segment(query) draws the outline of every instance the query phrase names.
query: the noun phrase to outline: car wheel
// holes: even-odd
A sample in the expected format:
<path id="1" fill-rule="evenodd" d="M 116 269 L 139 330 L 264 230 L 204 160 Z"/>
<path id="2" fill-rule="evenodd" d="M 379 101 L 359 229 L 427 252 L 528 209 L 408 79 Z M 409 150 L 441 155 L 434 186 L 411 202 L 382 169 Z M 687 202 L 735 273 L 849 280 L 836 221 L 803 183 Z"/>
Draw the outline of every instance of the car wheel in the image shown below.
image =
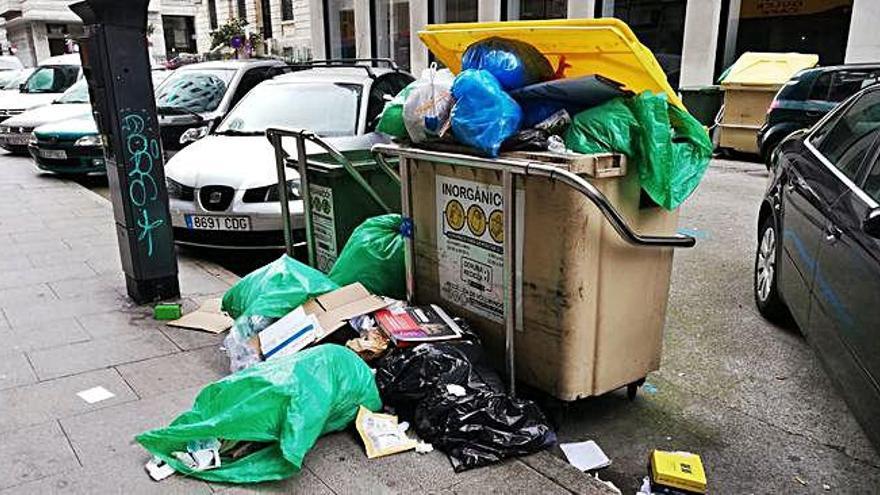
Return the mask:
<path id="1" fill-rule="evenodd" d="M 780 297 L 777 284 L 778 276 L 777 264 L 779 245 L 779 237 L 775 221 L 771 215 L 761 223 L 758 246 L 756 251 L 754 273 L 754 294 L 757 307 L 762 316 L 768 320 L 777 323 L 785 323 L 788 312 Z"/>

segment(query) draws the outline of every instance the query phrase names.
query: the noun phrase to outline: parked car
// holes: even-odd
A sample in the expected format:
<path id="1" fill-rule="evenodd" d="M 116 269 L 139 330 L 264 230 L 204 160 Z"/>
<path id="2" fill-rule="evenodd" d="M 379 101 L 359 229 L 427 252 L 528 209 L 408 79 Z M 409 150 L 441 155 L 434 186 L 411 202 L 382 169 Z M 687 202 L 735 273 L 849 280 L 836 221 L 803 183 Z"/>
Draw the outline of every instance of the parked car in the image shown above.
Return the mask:
<path id="1" fill-rule="evenodd" d="M 412 76 L 399 70 L 358 67 L 311 68 L 280 76 L 259 85 L 235 107 L 214 132 L 178 153 L 168 163 L 165 169 L 175 241 L 180 244 L 225 248 L 279 248 L 284 247 L 274 151 L 264 134 L 268 127 L 304 128 L 313 130 L 341 150 L 367 149 L 373 144 L 385 141 L 384 135 L 373 132 L 387 96 L 395 95 L 412 80 Z M 301 237 L 303 224 L 298 176 L 291 171 L 288 186 L 291 194 L 290 211 L 294 215 L 293 224 Z"/>
<path id="2" fill-rule="evenodd" d="M 29 109 L 48 104 L 58 97 L 82 77 L 82 70 L 79 54 L 71 54 L 47 58 L 41 63 L 19 87 L 19 94 L 0 99 L 0 123 L 10 117 L 23 113 Z"/>
<path id="3" fill-rule="evenodd" d="M 759 130 L 757 136 L 759 150 L 764 163 L 768 165 L 773 151 L 786 136 L 798 130 L 810 127 L 841 102 L 863 88 L 880 81 L 880 64 L 852 64 L 846 65 L 811 68 L 798 73 L 780 89 L 774 98 L 767 112 L 763 126 Z"/>
<path id="4" fill-rule="evenodd" d="M 20 87 L 35 70 L 35 67 L 15 70 L 5 71 L 0 72 L 0 98 L 6 95 L 18 95 L 20 91 Z"/>
<path id="5" fill-rule="evenodd" d="M 89 112 L 81 116 L 58 122 L 49 123 L 34 129 L 29 144 L 28 149 L 38 169 L 49 172 L 66 175 L 83 175 L 97 173 L 102 174 L 106 172 L 103 151 L 103 144 L 94 119 Z"/>
<path id="6" fill-rule="evenodd" d="M 9 71 L 14 71 L 24 69 L 24 66 L 19 58 L 15 56 L 9 55 L 0 55 L 0 71 L 4 72 Z"/>
<path id="7" fill-rule="evenodd" d="M 822 360 L 873 443 L 880 447 L 880 421 L 876 418 L 880 407 L 880 340 L 877 335 L 880 322 L 880 156 L 880 85 L 861 91 L 843 103 L 810 129 L 798 131 L 782 141 L 773 156 L 772 178 L 760 209 L 758 225 L 758 246 L 755 259 L 754 282 L 755 300 L 760 313 L 772 321 L 782 321 L 790 315 Z"/>
<path id="8" fill-rule="evenodd" d="M 272 59 L 248 59 L 197 63 L 183 66 L 173 71 L 156 89 L 157 103 L 163 148 L 167 152 L 174 152 L 209 133 L 239 100 L 259 83 L 289 70 L 288 66 L 281 61 Z"/>
<path id="9" fill-rule="evenodd" d="M 15 154 L 27 154 L 32 131 L 36 128 L 48 123 L 55 122 L 90 114 L 91 110 L 87 83 L 85 79 L 81 79 L 51 104 L 38 107 L 8 119 L 0 124 L 0 147 Z"/>

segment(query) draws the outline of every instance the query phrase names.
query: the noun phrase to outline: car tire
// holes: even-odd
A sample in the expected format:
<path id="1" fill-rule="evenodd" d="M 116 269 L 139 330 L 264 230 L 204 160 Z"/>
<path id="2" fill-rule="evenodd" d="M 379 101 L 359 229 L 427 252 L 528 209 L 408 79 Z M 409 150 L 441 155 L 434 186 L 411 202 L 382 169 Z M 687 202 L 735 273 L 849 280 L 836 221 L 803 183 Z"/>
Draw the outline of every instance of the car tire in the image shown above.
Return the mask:
<path id="1" fill-rule="evenodd" d="M 758 243 L 756 250 L 753 281 L 755 302 L 760 314 L 769 321 L 780 324 L 787 323 L 789 313 L 779 294 L 777 282 L 778 278 L 778 261 L 780 244 L 777 225 L 773 216 L 769 215 L 762 223 L 759 230 Z"/>

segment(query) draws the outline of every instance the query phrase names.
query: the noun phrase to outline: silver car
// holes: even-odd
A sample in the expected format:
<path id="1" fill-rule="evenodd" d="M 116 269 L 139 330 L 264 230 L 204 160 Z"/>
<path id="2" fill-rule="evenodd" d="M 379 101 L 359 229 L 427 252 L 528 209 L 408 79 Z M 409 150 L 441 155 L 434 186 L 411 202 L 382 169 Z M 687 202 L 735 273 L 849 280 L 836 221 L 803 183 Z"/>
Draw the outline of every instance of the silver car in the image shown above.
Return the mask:
<path id="1" fill-rule="evenodd" d="M 279 76 L 258 85 L 230 112 L 213 133 L 183 149 L 170 160 L 165 168 L 175 240 L 179 244 L 235 249 L 283 247 L 282 219 L 278 195 L 274 150 L 264 135 L 267 128 L 278 127 L 311 129 L 340 149 L 367 149 L 373 144 L 385 140 L 383 135 L 373 132 L 387 96 L 393 96 L 413 80 L 411 75 L 397 70 L 359 67 L 329 67 L 303 70 Z M 297 234 L 302 236 L 303 220 L 298 177 L 292 172 L 288 184 L 291 195 L 290 208 Z M 293 155 L 292 143 L 285 148 Z"/>

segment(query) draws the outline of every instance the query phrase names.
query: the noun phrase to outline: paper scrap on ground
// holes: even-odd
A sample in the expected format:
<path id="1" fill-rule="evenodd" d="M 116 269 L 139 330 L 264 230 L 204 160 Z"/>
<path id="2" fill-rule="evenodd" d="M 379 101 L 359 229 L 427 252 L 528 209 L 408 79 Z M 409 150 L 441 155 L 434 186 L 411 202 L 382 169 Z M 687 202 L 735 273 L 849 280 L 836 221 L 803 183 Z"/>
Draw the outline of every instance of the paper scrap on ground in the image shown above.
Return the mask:
<path id="1" fill-rule="evenodd" d="M 409 425 L 405 422 L 399 424 L 396 416 L 371 412 L 367 408 L 360 406 L 355 422 L 357 429 L 365 446 L 367 457 L 371 459 L 410 450 L 415 449 L 419 442 L 405 435 Z"/>
<path id="2" fill-rule="evenodd" d="M 76 394 L 85 401 L 90 404 L 96 403 L 105 400 L 109 399 L 115 396 L 114 394 L 103 387 L 100 386 L 81 391 Z"/>
<path id="3" fill-rule="evenodd" d="M 559 445 L 570 464 L 581 471 L 587 471 L 604 468 L 610 465 L 611 461 L 597 444 L 593 440 L 584 442 L 561 444 Z"/>
<path id="4" fill-rule="evenodd" d="M 167 322 L 167 325 L 176 327 L 199 330 L 214 333 L 220 333 L 231 327 L 233 322 L 232 318 L 221 311 L 221 298 L 214 298 L 205 301 L 196 311 L 189 313 L 178 319 Z"/>
<path id="5" fill-rule="evenodd" d="M 154 456 L 145 466 L 145 468 L 152 479 L 156 481 L 162 481 L 175 473 L 175 470 L 161 459 Z"/>

